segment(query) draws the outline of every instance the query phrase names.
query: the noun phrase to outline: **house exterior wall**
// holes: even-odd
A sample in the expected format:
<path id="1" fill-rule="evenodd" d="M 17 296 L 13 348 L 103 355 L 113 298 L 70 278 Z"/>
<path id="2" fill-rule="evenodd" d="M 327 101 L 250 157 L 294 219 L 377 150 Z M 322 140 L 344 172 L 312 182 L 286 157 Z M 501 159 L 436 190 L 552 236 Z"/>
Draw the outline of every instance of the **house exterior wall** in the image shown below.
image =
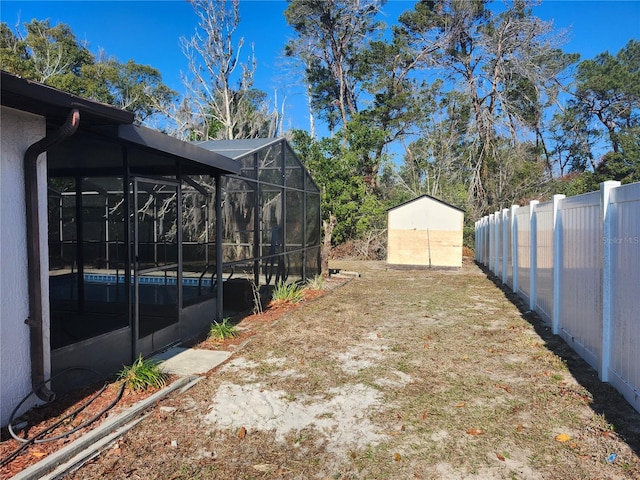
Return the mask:
<path id="1" fill-rule="evenodd" d="M 31 373 L 29 329 L 25 322 L 29 314 L 28 279 L 27 275 L 26 226 L 23 159 L 25 151 L 33 143 L 44 137 L 46 133 L 45 118 L 1 106 L 0 117 L 1 142 L 0 155 L 0 349 L 0 425 L 7 425 L 12 411 L 31 390 Z M 44 332 L 45 372 L 48 377 L 50 371 L 48 278 L 48 256 L 47 236 L 40 236 Z M 47 185 L 45 156 L 41 155 L 38 160 L 40 231 L 47 232 Z M 25 411 L 36 404 L 27 402 L 23 407 Z"/>
<path id="2" fill-rule="evenodd" d="M 429 197 L 422 197 L 388 211 L 388 229 L 387 262 L 392 265 L 405 265 L 451 267 L 460 267 L 462 263 L 462 237 L 464 214 L 463 212 Z"/>

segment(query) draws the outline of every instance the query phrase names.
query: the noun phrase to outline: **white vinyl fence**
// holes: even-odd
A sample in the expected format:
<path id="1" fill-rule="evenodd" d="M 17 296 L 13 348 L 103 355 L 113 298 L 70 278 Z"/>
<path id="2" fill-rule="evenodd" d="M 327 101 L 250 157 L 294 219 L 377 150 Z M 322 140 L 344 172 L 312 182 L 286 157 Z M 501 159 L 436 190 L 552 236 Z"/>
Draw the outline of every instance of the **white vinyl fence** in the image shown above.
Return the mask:
<path id="1" fill-rule="evenodd" d="M 554 334 L 559 335 L 597 371 L 601 380 L 612 384 L 640 413 L 640 182 L 621 186 L 619 182 L 609 181 L 601 184 L 599 191 L 567 198 L 563 195 L 555 195 L 551 201 L 540 203 L 534 200 L 527 206 L 513 206 L 480 219 L 475 225 L 476 261 L 486 266 L 525 301 L 551 328 Z"/>

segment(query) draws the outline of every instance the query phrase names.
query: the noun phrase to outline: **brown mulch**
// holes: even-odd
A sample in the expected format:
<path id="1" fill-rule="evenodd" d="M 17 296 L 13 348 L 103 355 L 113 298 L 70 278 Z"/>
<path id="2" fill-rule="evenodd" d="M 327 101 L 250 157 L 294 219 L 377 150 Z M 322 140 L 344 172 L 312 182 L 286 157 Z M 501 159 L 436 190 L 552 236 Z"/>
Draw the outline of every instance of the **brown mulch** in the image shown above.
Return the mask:
<path id="1" fill-rule="evenodd" d="M 0 479 L 9 478 L 62 448 L 99 426 L 101 422 L 118 414 L 135 404 L 155 393 L 159 389 L 151 388 L 141 391 L 121 390 L 121 382 L 114 382 L 106 385 L 103 391 L 104 384 L 94 384 L 72 392 L 59 398 L 48 404 L 34 408 L 22 415 L 14 424 L 26 422 L 27 426 L 23 430 L 14 431 L 21 439 L 34 440 L 27 443 L 18 441 L 11 436 L 7 429 L 2 429 L 2 440 L 0 444 Z M 173 382 L 177 377 L 170 376 L 167 383 Z M 117 402 L 112 408 L 108 408 L 113 402 Z M 107 411 L 100 415 L 103 410 Z"/>
<path id="2" fill-rule="evenodd" d="M 154 388 L 136 392 L 126 389 L 121 393 L 121 383 L 115 381 L 106 385 L 101 383 L 88 386 L 60 397 L 48 404 L 32 409 L 20 417 L 13 424 L 28 423 L 23 430 L 14 431 L 21 439 L 36 439 L 27 445 L 13 438 L 6 428 L 2 429 L 0 440 L 0 480 L 8 479 L 25 469 L 61 449 L 95 428 L 108 418 L 111 418 L 157 392 Z M 208 339 L 203 336 L 185 345 L 193 348 L 215 350 L 234 351 L 240 348 L 262 328 L 272 323 L 288 312 L 296 308 L 298 304 L 272 303 L 262 313 L 242 316 L 232 319 L 238 328 L 238 334 L 234 337 L 221 341 Z M 322 290 L 305 290 L 303 302 L 307 303 L 325 294 L 327 289 Z M 346 281 L 327 279 L 329 289 L 344 283 Z M 176 380 L 178 376 L 170 376 L 167 385 Z M 66 434 L 82 425 L 82 427 L 70 434 Z M 116 404 L 112 408 L 108 408 L 115 400 Z M 102 410 L 107 410 L 101 415 L 97 416 Z M 80 407 L 88 403 L 84 409 Z M 88 421 L 92 423 L 83 426 Z"/>

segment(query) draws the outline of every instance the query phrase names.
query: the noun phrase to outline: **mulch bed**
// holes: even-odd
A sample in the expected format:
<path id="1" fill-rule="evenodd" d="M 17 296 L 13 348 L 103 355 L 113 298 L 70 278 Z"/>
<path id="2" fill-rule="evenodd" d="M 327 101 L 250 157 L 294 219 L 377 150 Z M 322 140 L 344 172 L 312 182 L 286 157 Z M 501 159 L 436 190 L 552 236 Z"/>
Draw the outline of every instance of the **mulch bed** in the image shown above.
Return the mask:
<path id="1" fill-rule="evenodd" d="M 94 384 L 65 395 L 48 404 L 32 409 L 13 422 L 16 425 L 26 422 L 26 426 L 22 430 L 14 431 L 21 439 L 36 439 L 26 444 L 13 438 L 6 428 L 2 429 L 0 440 L 0 479 L 8 479 L 25 469 L 59 450 L 95 428 L 106 419 L 118 414 L 157 392 L 154 388 L 136 392 L 126 389 L 121 393 L 121 383 L 114 381 L 107 384 Z M 238 317 L 232 320 L 238 328 L 238 334 L 234 337 L 221 341 L 206 339 L 204 336 L 185 345 L 194 348 L 216 350 L 234 351 L 240 348 L 262 328 L 270 324 L 287 312 L 296 308 L 299 304 L 272 304 L 261 313 Z M 325 294 L 327 289 L 322 290 L 305 290 L 303 302 L 309 302 Z M 330 289 L 345 282 L 328 279 Z M 170 376 L 167 385 L 176 380 L 178 376 Z M 87 426 L 82 425 L 91 421 Z"/>
<path id="2" fill-rule="evenodd" d="M 22 439 L 33 440 L 27 443 L 18 441 L 11 436 L 6 428 L 2 430 L 2 440 L 0 444 L 0 479 L 9 478 L 69 444 L 83 435 L 99 426 L 101 422 L 120 413 L 159 390 L 152 388 L 136 392 L 126 389 L 121 392 L 121 384 L 115 381 L 107 384 L 96 384 L 82 388 L 60 397 L 48 404 L 32 409 L 14 421 L 14 425 L 27 424 L 22 430 L 13 431 Z M 167 383 L 174 381 L 178 377 L 170 376 Z"/>

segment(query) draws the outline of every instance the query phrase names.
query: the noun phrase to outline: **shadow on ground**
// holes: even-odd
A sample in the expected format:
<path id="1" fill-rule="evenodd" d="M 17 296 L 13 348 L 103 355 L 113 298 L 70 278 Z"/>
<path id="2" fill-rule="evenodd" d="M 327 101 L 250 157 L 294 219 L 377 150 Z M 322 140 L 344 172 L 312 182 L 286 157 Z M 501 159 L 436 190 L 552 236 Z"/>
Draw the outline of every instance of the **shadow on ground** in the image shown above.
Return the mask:
<path id="1" fill-rule="evenodd" d="M 562 359 L 573 376 L 592 396 L 591 408 L 595 413 L 604 417 L 607 422 L 612 425 L 614 430 L 629 446 L 636 454 L 640 456 L 640 415 L 613 386 L 599 380 L 598 373 L 569 346 L 560 336 L 553 334 L 550 328 L 536 312 L 529 310 L 529 306 L 497 276 L 482 264 L 475 263 L 503 293 L 507 299 L 517 307 L 522 317 L 531 324 L 548 349 Z"/>

